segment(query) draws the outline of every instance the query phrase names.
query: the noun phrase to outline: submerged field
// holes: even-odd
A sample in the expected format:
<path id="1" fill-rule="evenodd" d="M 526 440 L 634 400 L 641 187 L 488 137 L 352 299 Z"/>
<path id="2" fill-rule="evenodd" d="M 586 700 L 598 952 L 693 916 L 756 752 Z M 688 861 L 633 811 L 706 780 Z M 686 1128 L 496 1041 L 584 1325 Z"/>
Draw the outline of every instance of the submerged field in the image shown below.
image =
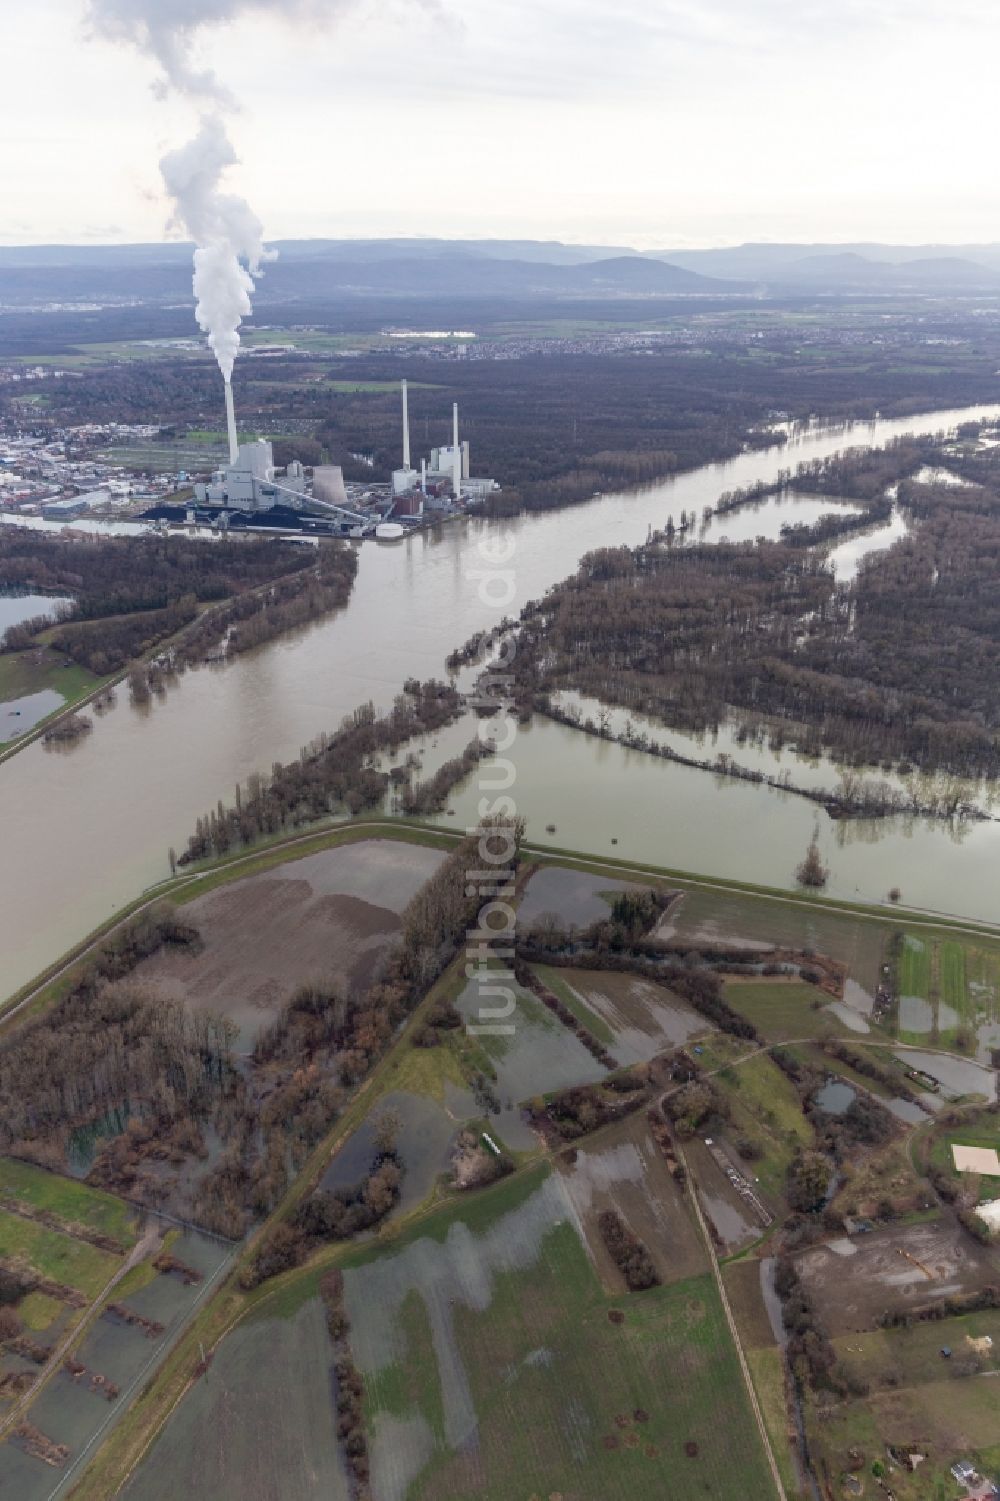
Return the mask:
<path id="1" fill-rule="evenodd" d="M 388 1250 L 349 1269 L 346 1280 L 354 1357 L 364 1374 L 374 1438 L 374 1489 L 381 1501 L 482 1496 L 490 1501 L 557 1492 L 583 1499 L 716 1495 L 735 1484 L 746 1498 L 770 1496 L 771 1486 L 711 1277 L 702 1274 L 641 1294 L 606 1294 L 588 1257 L 557 1179 L 549 1176 L 526 1193 L 522 1183 L 494 1191 L 469 1225 L 460 1207 L 443 1215 L 400 1251 Z"/>
<path id="2" fill-rule="evenodd" d="M 348 1251 L 342 1260 L 352 1359 L 362 1375 L 374 1501 L 465 1501 L 473 1495 L 496 1501 L 557 1495 L 582 1501 L 637 1501 L 722 1495 L 733 1486 L 750 1501 L 772 1497 L 773 1487 L 715 1287 L 684 1209 L 671 1203 L 687 1248 L 675 1263 L 676 1281 L 638 1295 L 606 1289 L 578 1229 L 577 1214 L 559 1175 L 540 1168 L 439 1210 L 386 1244 Z M 184 1494 L 212 1496 L 213 1501 L 303 1501 L 318 1494 L 344 1501 L 351 1495 L 336 1437 L 334 1359 L 314 1269 L 275 1289 L 223 1343 L 208 1373 L 178 1407 L 123 1492 L 132 1501 L 167 1501 Z"/>
<path id="3" fill-rule="evenodd" d="M 62 1361 L 50 1371 L 34 1365 L 37 1387 L 29 1388 L 27 1405 L 0 1442 L 0 1494 L 15 1496 L 21 1501 L 49 1501 L 56 1486 L 89 1445 L 134 1395 L 136 1385 L 163 1355 L 187 1315 L 228 1256 L 230 1248 L 198 1234 L 182 1234 L 161 1224 L 136 1261 L 69 1348 L 72 1369 Z M 82 1316 L 76 1309 L 73 1321 L 63 1317 L 35 1338 L 54 1347 Z M 60 1452 L 45 1458 L 18 1429 L 25 1422 Z M 184 1274 L 156 1270 L 151 1258 L 164 1248 L 184 1266 Z M 123 1266 L 121 1258 L 113 1258 L 109 1275 Z"/>
<path id="4" fill-rule="evenodd" d="M 248 1047 L 300 984 L 333 978 L 351 990 L 368 984 L 378 959 L 400 930 L 400 913 L 445 857 L 435 849 L 395 840 L 373 839 L 334 846 L 227 884 L 185 904 L 181 911 L 199 930 L 203 941 L 199 953 L 162 952 L 136 969 L 133 979 L 162 997 L 181 1000 L 192 1007 L 227 1015 L 239 1025 L 241 1046 Z"/>
<path id="5" fill-rule="evenodd" d="M 133 1383 L 160 1357 L 171 1334 L 230 1251 L 220 1242 L 181 1232 L 162 1221 L 146 1217 L 111 1195 L 29 1165 L 0 1158 L 0 1264 L 4 1279 L 5 1324 L 0 1355 L 0 1494 L 17 1496 L 19 1501 L 47 1501 L 69 1466 L 127 1400 Z M 163 1251 L 176 1258 L 177 1270 L 157 1269 L 152 1260 Z"/>
<path id="6" fill-rule="evenodd" d="M 601 1211 L 613 1207 L 647 1248 L 662 1282 L 670 1284 L 708 1271 L 708 1256 L 698 1231 L 688 1194 L 678 1188 L 644 1118 L 638 1114 L 602 1133 L 600 1140 L 561 1153 L 558 1170 L 595 1267 L 607 1292 L 623 1294 L 625 1281 L 611 1258 L 596 1226 Z"/>
<path id="7" fill-rule="evenodd" d="M 537 972 L 543 983 L 565 1002 L 577 1018 L 601 1041 L 607 1043 L 618 1062 L 624 1065 L 648 1061 L 658 1054 L 712 1029 L 710 1024 L 687 1004 L 660 985 L 635 975 L 610 971 L 591 971 L 537 966 Z"/>
<path id="8" fill-rule="evenodd" d="M 906 932 L 901 936 L 896 967 L 896 984 L 898 992 L 897 1035 L 901 1041 L 949 1048 L 958 1047 L 986 1062 L 994 1048 L 1000 1047 L 1000 947 L 983 940 L 967 940 Z"/>
<path id="9" fill-rule="evenodd" d="M 100 679 L 67 659 L 61 654 L 42 645 L 26 651 L 0 654 L 0 748 L 13 741 L 51 713 L 85 696 L 100 683 Z"/>
<path id="10" fill-rule="evenodd" d="M 625 891 L 635 889 L 635 884 L 561 866 L 540 866 L 532 875 L 518 910 L 518 924 L 523 929 L 551 920 L 556 926 L 582 928 L 609 916 L 612 898 Z"/>
<path id="11" fill-rule="evenodd" d="M 934 1125 L 930 1111 L 995 1085 L 995 1074 L 966 1055 L 908 1048 L 878 987 L 940 993 L 935 1012 L 988 991 L 992 949 L 929 928 L 902 944 L 903 925 L 724 892 L 686 891 L 657 927 L 682 967 L 705 966 L 695 946 L 742 949 L 717 973 L 726 1004 L 754 1025 L 749 1037 L 706 988 L 689 990 L 705 1015 L 661 985 L 626 971 L 535 965 L 536 977 L 623 1067 L 641 1107 L 617 1120 L 544 1112 L 554 1094 L 609 1078 L 560 1007 L 556 1015 L 535 992 L 514 985 L 508 1031 L 482 1026 L 499 998 L 467 981 L 463 954 L 443 970 L 344 1110 L 306 1179 L 289 1174 L 281 1230 L 296 1226 L 296 1196 L 359 1186 L 379 1154 L 379 1128 L 387 1114 L 398 1116 L 394 1158 L 403 1169 L 398 1198 L 352 1242 L 317 1231 L 302 1253 L 246 1292 L 231 1279 L 208 1341 L 223 1337 L 120 1494 L 146 1501 L 188 1494 L 251 1501 L 353 1500 L 343 1427 L 338 1439 L 338 1384 L 319 1280 L 330 1267 L 342 1268 L 351 1357 L 361 1374 L 373 1501 L 631 1501 L 774 1496 L 774 1483 L 713 1271 L 713 1246 L 788 1498 L 801 1492 L 779 1307 L 767 1271 L 781 1255 L 799 1152 L 823 1152 L 835 1174 L 828 1204 L 803 1212 L 793 1264 L 851 1387 L 845 1396 L 807 1395 L 807 1427 L 833 1501 L 845 1501 L 839 1477 L 855 1444 L 870 1465 L 888 1444 L 918 1442 L 906 1411 L 917 1414 L 938 1475 L 949 1445 L 989 1452 L 988 1400 L 1000 1358 L 965 1341 L 1000 1337 L 995 1311 L 915 1328 L 908 1343 L 877 1327 L 887 1310 L 909 1311 L 996 1284 L 996 1261 L 934 1197 L 920 1165 L 941 1168 L 951 1140 L 988 1142 L 997 1118 L 984 1109 Z M 390 839 L 343 844 L 293 861 L 265 852 L 254 876 L 218 880 L 184 908 L 203 933 L 200 951 L 161 953 L 136 973 L 162 996 L 237 1016 L 244 1050 L 302 982 L 331 977 L 359 993 L 399 931 L 401 910 L 443 857 L 428 847 Z M 129 1211 L 112 1197 L 72 1199 L 76 1184 L 0 1161 L 0 1234 L 15 1248 L 41 1231 L 58 1239 L 33 1253 L 50 1267 L 61 1236 L 79 1264 L 63 1263 L 89 1298 L 107 1279 L 99 1247 L 16 1214 L 12 1194 L 99 1233 L 135 1237 Z M 519 916 L 581 927 L 610 915 L 612 895 L 630 882 L 545 866 L 533 872 Z M 61 1371 L 39 1397 L 32 1422 L 77 1453 L 108 1412 L 86 1382 Z M 81 1339 L 80 1360 L 126 1390 L 160 1346 L 135 1327 L 101 1316 Z M 829 1081 L 898 1115 L 870 1138 L 836 1138 L 811 1103 Z M 120 1299 L 130 1311 L 177 1332 L 197 1293 L 148 1270 Z M 801 979 L 761 974 L 771 948 L 814 950 L 846 967 L 844 1001 Z M 451 1167 L 461 1129 L 499 1142 L 511 1175 L 485 1188 L 463 1188 Z M 0 1492 L 45 1501 L 49 1467 L 19 1446 L 0 1444 Z M 642 1245 L 659 1285 L 627 1292 L 621 1243 L 598 1218 L 609 1209 Z M 679 1100 L 672 1138 L 663 1122 L 693 1072 L 702 1076 L 710 1107 L 687 1118 Z M 919 1091 L 927 1109 L 894 1098 L 912 1067 L 933 1071 L 944 1087 Z M 68 1315 L 38 1299 L 25 1305 L 25 1323 L 56 1338 Z M 949 1501 L 930 1487 L 893 1478 L 900 1501 Z M 936 1340 L 981 1363 L 976 1372 L 941 1366 Z M 844 1061 L 824 1050 L 827 1038 L 851 1043 Z M 213 1128 L 205 1143 L 213 1159 L 227 1144 Z M 297 1080 L 319 1065 L 306 1055 L 294 1061 Z"/>

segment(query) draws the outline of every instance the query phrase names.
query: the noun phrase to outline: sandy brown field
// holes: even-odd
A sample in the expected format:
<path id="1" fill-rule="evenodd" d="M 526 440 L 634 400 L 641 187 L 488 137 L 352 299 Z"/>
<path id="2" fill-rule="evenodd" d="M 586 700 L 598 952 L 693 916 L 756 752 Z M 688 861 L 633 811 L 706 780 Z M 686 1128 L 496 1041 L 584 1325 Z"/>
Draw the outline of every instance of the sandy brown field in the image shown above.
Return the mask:
<path id="1" fill-rule="evenodd" d="M 722 1271 L 727 1292 L 745 1345 L 750 1349 L 771 1348 L 777 1343 L 764 1300 L 761 1283 L 761 1261 L 754 1256 L 746 1259 L 724 1263 Z"/>
<path id="2" fill-rule="evenodd" d="M 204 944 L 197 954 L 163 951 L 134 971 L 133 979 L 165 997 L 230 1016 L 240 1027 L 240 1045 L 246 1047 L 299 985 L 312 980 L 336 980 L 350 990 L 365 986 L 377 961 L 400 927 L 400 913 L 445 857 L 434 849 L 391 840 L 372 840 L 333 847 L 229 884 L 187 903 L 180 911 L 199 928 Z"/>
<path id="3" fill-rule="evenodd" d="M 799 1272 L 831 1336 L 873 1328 L 884 1311 L 922 1307 L 955 1294 L 968 1293 L 996 1280 L 989 1252 L 976 1247 L 967 1234 L 949 1220 L 875 1232 L 862 1237 L 845 1238 L 806 1251 L 798 1260 Z"/>

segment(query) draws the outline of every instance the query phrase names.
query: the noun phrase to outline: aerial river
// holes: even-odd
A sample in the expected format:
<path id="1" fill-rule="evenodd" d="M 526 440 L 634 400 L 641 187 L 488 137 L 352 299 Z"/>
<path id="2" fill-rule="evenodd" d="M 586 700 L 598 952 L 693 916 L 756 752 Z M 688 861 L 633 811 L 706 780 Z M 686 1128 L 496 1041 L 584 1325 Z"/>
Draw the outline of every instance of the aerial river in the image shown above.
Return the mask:
<path id="1" fill-rule="evenodd" d="M 497 521 L 459 521 L 388 544 L 364 542 L 352 600 L 341 613 L 225 666 L 192 670 L 148 709 L 133 709 L 121 687 L 116 708 L 95 720 L 94 732 L 66 751 L 32 744 L 0 767 L 0 997 L 11 993 L 122 905 L 168 874 L 167 848 L 182 850 L 196 819 L 255 770 L 268 770 L 368 698 L 386 707 L 408 677 L 443 676 L 445 655 L 476 631 L 511 613 L 573 571 L 581 555 L 600 546 L 641 543 L 649 529 L 714 504 L 722 491 L 774 479 L 779 471 L 852 445 L 880 444 L 905 432 L 934 432 L 976 417 L 999 417 L 998 406 L 795 432 L 787 444 L 698 469 L 644 490 L 609 495 L 556 512 Z M 816 806 L 799 797 L 670 764 L 544 721 L 521 733 L 512 752 L 518 772 L 514 793 L 534 841 L 775 885 L 787 885 L 817 821 Z M 918 819 L 836 825 L 819 811 L 820 841 L 832 869 L 829 894 L 878 901 L 892 884 L 902 887 L 904 903 L 993 920 L 1000 823 L 976 823 L 957 830 Z M 477 570 L 499 566 L 483 559 L 478 545 L 484 536 L 513 545 L 514 601 L 501 607 L 482 603 Z M 718 519 L 709 535 L 747 535 L 747 516 L 741 513 Z M 473 790 L 456 792 L 451 828 L 474 814 Z M 443 740 L 467 740 L 469 726 L 456 726 Z"/>

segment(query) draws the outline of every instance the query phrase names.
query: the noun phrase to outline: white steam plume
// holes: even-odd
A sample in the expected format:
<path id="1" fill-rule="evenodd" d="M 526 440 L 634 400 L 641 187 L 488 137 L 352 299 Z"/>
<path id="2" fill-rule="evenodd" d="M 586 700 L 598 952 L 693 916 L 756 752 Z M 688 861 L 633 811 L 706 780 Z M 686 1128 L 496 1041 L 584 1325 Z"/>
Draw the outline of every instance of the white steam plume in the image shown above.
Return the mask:
<path id="1" fill-rule="evenodd" d="M 175 207 L 172 223 L 185 230 L 195 242 L 193 288 L 196 301 L 196 317 L 213 350 L 225 379 L 230 381 L 240 340 L 238 331 L 242 318 L 252 311 L 253 278 L 266 255 L 262 240 L 263 226 L 244 199 L 220 191 L 220 179 L 224 170 L 238 160 L 219 116 L 204 117 L 197 135 L 186 145 L 164 156 L 159 164 L 164 182 Z"/>
<path id="2" fill-rule="evenodd" d="M 250 297 L 263 259 L 270 258 L 262 244 L 262 225 L 244 200 L 221 192 L 220 182 L 225 169 L 238 161 L 219 112 L 234 108 L 236 103 L 212 70 L 200 67 L 194 54 L 199 32 L 252 15 L 271 16 L 279 20 L 328 24 L 356 7 L 362 0 L 89 0 L 88 19 L 94 32 L 112 40 L 131 44 L 158 61 L 163 76 L 157 87 L 162 95 L 172 89 L 208 109 L 192 142 L 161 159 L 163 180 L 173 203 L 172 223 L 186 231 L 195 242 L 194 273 L 196 315 L 228 383 L 239 346 L 239 328 L 242 318 L 252 310 Z M 411 0 L 416 5 L 432 13 L 438 9 L 439 0 Z"/>
<path id="3" fill-rule="evenodd" d="M 187 233 L 195 242 L 193 286 L 198 324 L 206 334 L 226 381 L 230 381 L 239 344 L 239 327 L 243 317 L 252 311 L 251 292 L 265 254 L 262 225 L 244 199 L 221 192 L 222 174 L 238 160 L 218 110 L 234 107 L 234 101 L 211 70 L 198 68 L 192 54 L 199 30 L 253 13 L 268 13 L 283 19 L 330 19 L 351 6 L 354 0 L 90 0 L 89 19 L 94 31 L 113 40 L 129 42 L 156 59 L 164 73 L 158 91 L 164 95 L 170 88 L 216 111 L 203 116 L 198 134 L 185 146 L 166 155 L 160 163 L 164 184 L 173 204 L 171 223 Z"/>

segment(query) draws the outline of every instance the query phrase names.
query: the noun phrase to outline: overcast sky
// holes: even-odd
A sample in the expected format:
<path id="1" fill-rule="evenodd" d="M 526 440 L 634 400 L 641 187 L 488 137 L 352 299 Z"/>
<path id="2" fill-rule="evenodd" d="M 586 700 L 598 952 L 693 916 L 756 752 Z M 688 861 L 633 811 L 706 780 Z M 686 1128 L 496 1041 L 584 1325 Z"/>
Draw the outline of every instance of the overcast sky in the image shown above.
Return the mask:
<path id="1" fill-rule="evenodd" d="M 199 54 L 243 103 L 229 128 L 242 160 L 231 185 L 250 199 L 271 238 L 383 234 L 530 237 L 663 247 L 734 243 L 745 239 L 941 241 L 1000 241 L 995 81 L 1000 9 L 981 0 L 631 0 L 358 0 L 332 26 L 294 25 L 257 16 L 203 33 Z M 0 242 L 162 240 L 168 219 L 157 166 L 160 155 L 192 134 L 198 118 L 190 102 L 155 98 L 156 66 L 129 47 L 87 37 L 84 0 L 7 1 L 3 25 L 5 63 L 0 112 Z"/>

